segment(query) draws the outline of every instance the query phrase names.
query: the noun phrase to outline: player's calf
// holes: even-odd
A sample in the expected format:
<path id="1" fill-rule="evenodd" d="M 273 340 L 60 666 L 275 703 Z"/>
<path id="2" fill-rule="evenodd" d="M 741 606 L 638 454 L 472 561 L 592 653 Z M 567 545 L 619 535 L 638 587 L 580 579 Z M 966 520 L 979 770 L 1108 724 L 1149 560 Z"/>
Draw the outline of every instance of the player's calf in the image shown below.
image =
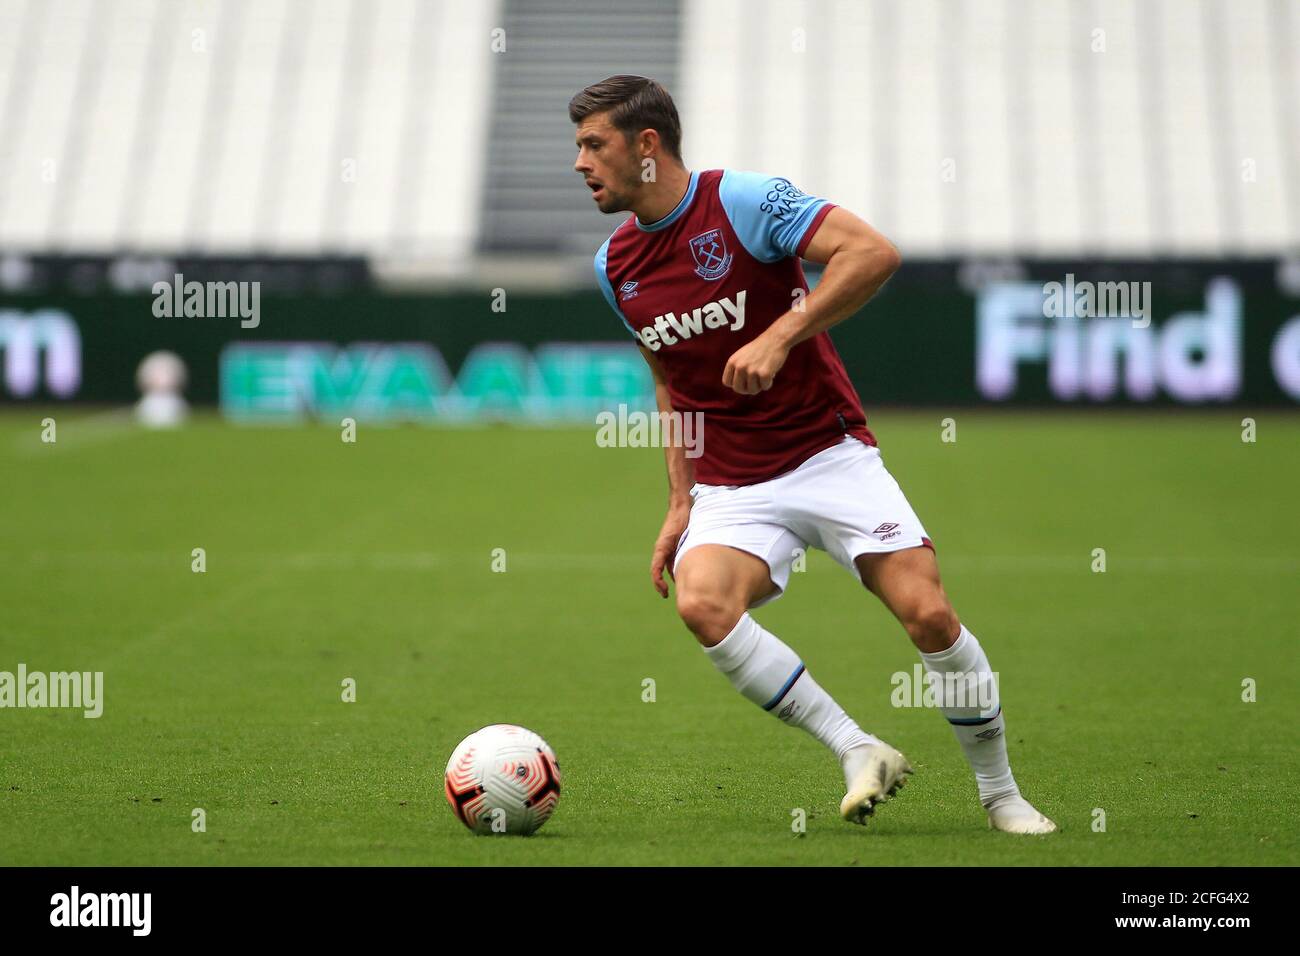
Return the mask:
<path id="1" fill-rule="evenodd" d="M 860 822 L 873 806 L 895 789 L 903 770 L 890 764 L 879 781 L 875 770 L 864 776 L 862 755 L 895 751 L 862 730 L 813 678 L 795 652 L 751 617 L 747 608 L 774 589 L 766 563 L 752 555 L 724 546 L 700 545 L 683 556 L 675 573 L 678 614 L 700 641 L 713 664 L 743 696 L 782 721 L 805 730 L 830 749 L 841 763 L 852 798 L 850 809 L 841 811 Z"/>
<path id="2" fill-rule="evenodd" d="M 1007 753 L 1005 716 L 1002 711 L 997 676 L 977 638 L 957 619 L 941 587 L 937 562 L 930 549 L 916 548 L 887 554 L 858 556 L 856 563 L 864 584 L 893 612 L 918 648 L 925 670 L 940 691 L 939 710 L 950 725 L 975 776 L 981 803 L 989 811 L 990 827 L 1016 833 L 1049 833 L 1056 826 L 1023 799 L 1012 774 Z"/>
<path id="3" fill-rule="evenodd" d="M 943 590 L 936 557 L 931 548 L 917 547 L 893 552 L 860 554 L 854 561 L 863 584 L 885 604 L 903 626 L 916 647 L 923 653 L 933 653 L 950 648 L 960 634 L 960 623 Z"/>
<path id="4" fill-rule="evenodd" d="M 960 634 L 960 622 L 954 610 L 941 593 L 926 596 L 904 611 L 901 617 L 901 622 L 913 643 L 922 653 L 934 653 L 951 647 Z"/>

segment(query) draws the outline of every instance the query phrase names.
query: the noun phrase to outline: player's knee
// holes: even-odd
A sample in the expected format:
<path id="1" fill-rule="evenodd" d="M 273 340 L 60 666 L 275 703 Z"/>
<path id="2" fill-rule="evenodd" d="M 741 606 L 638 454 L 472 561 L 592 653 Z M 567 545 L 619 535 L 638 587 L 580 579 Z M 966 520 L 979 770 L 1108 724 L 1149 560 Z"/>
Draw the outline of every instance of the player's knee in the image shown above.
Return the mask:
<path id="1" fill-rule="evenodd" d="M 960 623 L 955 613 L 946 600 L 936 599 L 920 604 L 904 623 L 910 637 L 919 650 L 926 653 L 932 653 L 946 649 L 951 646 L 960 628 Z"/>
<path id="2" fill-rule="evenodd" d="M 722 641 L 730 632 L 743 614 L 745 609 L 740 601 L 716 591 L 683 589 L 679 588 L 677 594 L 677 611 L 683 622 L 705 646 L 712 646 Z"/>

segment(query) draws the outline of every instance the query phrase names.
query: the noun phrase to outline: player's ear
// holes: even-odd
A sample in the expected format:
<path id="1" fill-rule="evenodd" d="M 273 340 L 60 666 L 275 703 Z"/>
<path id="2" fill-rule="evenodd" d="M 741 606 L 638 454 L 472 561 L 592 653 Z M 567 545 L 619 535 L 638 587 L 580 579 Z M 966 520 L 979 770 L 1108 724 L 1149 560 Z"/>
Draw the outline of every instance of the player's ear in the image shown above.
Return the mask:
<path id="1" fill-rule="evenodd" d="M 650 127 L 641 131 L 638 135 L 639 155 L 643 158 L 653 158 L 660 154 L 662 144 L 657 130 Z"/>

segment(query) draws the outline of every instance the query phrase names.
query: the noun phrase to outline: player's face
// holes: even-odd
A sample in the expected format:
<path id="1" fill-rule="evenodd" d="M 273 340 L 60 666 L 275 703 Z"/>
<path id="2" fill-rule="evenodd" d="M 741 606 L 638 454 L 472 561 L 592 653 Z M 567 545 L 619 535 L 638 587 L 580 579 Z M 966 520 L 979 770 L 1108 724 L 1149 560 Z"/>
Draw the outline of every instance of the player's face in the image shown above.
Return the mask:
<path id="1" fill-rule="evenodd" d="M 592 192 L 593 200 L 603 214 L 630 210 L 640 182 L 640 164 L 632 148 L 622 133 L 607 122 L 605 113 L 597 113 L 587 118 L 579 125 L 576 135 L 578 154 L 573 168 L 584 177 L 584 182 Z"/>

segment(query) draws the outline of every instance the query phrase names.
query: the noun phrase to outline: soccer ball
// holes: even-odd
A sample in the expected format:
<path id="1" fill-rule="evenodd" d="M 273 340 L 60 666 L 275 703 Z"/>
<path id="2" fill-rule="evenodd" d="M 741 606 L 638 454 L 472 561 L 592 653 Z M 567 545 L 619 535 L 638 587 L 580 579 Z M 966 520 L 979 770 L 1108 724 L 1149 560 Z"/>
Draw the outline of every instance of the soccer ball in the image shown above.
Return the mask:
<path id="1" fill-rule="evenodd" d="M 552 814 L 559 800 L 561 781 L 559 765 L 551 748 L 540 736 L 522 727 L 506 724 L 486 726 L 468 736 L 453 751 L 445 771 L 445 794 L 454 814 L 472 831 L 483 834 L 502 833 L 525 835 L 535 832 Z"/>

